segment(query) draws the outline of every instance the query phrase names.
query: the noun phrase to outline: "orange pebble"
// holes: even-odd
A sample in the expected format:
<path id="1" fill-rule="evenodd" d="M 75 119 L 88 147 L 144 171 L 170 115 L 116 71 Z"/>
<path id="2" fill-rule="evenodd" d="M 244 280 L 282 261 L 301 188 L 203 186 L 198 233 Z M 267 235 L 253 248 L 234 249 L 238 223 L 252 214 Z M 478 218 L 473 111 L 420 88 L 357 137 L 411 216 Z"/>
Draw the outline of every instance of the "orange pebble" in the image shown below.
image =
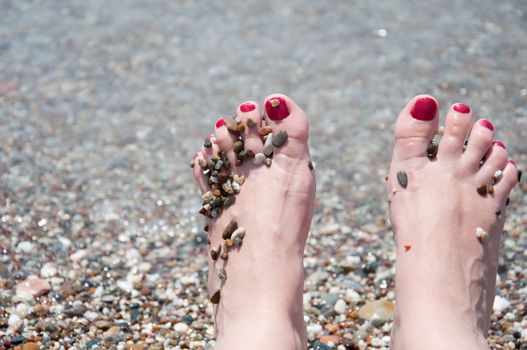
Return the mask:
<path id="1" fill-rule="evenodd" d="M 405 243 L 403 246 L 405 250 L 405 251 L 409 251 L 412 247 L 412 244 L 408 243 Z"/>

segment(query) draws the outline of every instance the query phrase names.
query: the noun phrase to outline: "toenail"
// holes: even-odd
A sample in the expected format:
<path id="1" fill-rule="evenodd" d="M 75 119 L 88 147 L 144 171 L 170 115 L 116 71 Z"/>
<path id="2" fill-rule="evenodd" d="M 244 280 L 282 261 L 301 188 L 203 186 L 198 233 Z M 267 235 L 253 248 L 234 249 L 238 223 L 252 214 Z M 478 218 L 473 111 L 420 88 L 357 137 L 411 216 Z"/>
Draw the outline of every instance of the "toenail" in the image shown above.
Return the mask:
<path id="1" fill-rule="evenodd" d="M 498 140 L 497 140 L 493 142 L 493 145 L 496 145 L 503 148 L 504 149 L 506 149 L 506 147 L 504 143 Z"/>
<path id="2" fill-rule="evenodd" d="M 216 122 L 215 124 L 216 128 L 219 128 L 225 125 L 225 121 L 221 116 Z"/>
<path id="3" fill-rule="evenodd" d="M 465 104 L 461 103 L 456 103 L 453 108 L 456 112 L 466 114 L 470 112 L 471 110 L 469 106 Z"/>
<path id="4" fill-rule="evenodd" d="M 253 103 L 249 102 L 246 102 L 240 106 L 240 110 L 243 112 L 248 112 L 253 111 L 256 107 Z"/>
<path id="5" fill-rule="evenodd" d="M 430 121 L 434 119 L 437 113 L 437 108 L 438 110 L 437 104 L 435 100 L 429 97 L 424 97 L 417 100 L 414 105 L 411 111 L 412 117 L 418 120 L 426 121 Z"/>
<path id="6" fill-rule="evenodd" d="M 482 119 L 480 122 L 481 125 L 487 128 L 492 131 L 494 130 L 494 127 L 491 122 L 485 119 Z"/>
<path id="7" fill-rule="evenodd" d="M 266 108 L 266 112 L 268 116 L 271 120 L 282 120 L 288 117 L 290 114 L 289 110 L 285 101 L 282 97 L 275 97 L 266 101 L 265 108 Z"/>
<path id="8" fill-rule="evenodd" d="M 508 160 L 508 162 L 515 166 L 516 166 L 516 164 L 514 160 Z"/>

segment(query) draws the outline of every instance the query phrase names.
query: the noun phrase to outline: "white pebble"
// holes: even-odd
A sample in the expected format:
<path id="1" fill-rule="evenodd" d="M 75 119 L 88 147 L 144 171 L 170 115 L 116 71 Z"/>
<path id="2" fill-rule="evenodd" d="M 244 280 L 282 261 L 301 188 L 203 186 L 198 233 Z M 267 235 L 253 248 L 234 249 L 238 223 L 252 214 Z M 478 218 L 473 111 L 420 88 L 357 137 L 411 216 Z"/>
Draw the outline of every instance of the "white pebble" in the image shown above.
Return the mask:
<path id="1" fill-rule="evenodd" d="M 27 316 L 29 307 L 28 306 L 27 304 L 23 303 L 19 303 L 16 307 L 16 313 L 20 318 L 24 318 Z"/>
<path id="2" fill-rule="evenodd" d="M 43 265 L 40 272 L 41 272 L 41 277 L 45 278 L 49 278 L 55 276 L 58 272 L 57 266 L 53 263 L 52 262 L 48 262 Z"/>
<path id="3" fill-rule="evenodd" d="M 493 310 L 496 312 L 501 312 L 505 310 L 510 307 L 510 302 L 506 299 L 498 295 L 495 298 L 493 306 Z"/>
<path id="4" fill-rule="evenodd" d="M 272 144 L 273 134 L 271 133 L 270 132 L 267 136 L 267 138 L 264 144 L 263 152 L 266 156 L 270 156 L 273 153 L 274 147 Z"/>
<path id="5" fill-rule="evenodd" d="M 346 302 L 342 299 L 338 299 L 334 306 L 334 311 L 338 313 L 339 314 L 345 314 L 347 310 L 347 306 Z"/>
<path id="6" fill-rule="evenodd" d="M 263 153 L 258 153 L 255 156 L 254 160 L 253 158 L 253 164 L 256 165 L 262 164 L 266 157 L 265 156 Z"/>
<path id="7" fill-rule="evenodd" d="M 32 253 L 34 249 L 34 244 L 28 241 L 23 241 L 19 243 L 16 248 L 16 251 L 19 252 L 23 253 L 28 254 Z"/>
<path id="8" fill-rule="evenodd" d="M 174 326 L 174 331 L 179 334 L 185 333 L 188 329 L 189 328 L 187 324 L 182 322 L 178 323 L 177 322 Z"/>
<path id="9" fill-rule="evenodd" d="M 22 321 L 22 319 L 16 314 L 11 314 L 9 318 L 8 319 L 8 325 L 10 329 L 14 329 L 14 328 L 18 329 L 19 328 Z"/>

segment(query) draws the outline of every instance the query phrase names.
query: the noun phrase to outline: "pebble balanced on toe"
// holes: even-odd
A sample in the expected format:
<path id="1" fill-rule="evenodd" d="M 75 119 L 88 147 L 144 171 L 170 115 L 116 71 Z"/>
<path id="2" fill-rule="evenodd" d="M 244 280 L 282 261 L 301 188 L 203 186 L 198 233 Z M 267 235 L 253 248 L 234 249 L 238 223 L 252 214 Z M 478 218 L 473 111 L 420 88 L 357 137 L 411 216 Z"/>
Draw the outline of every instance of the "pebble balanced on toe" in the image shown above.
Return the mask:
<path id="1" fill-rule="evenodd" d="M 217 120 L 210 147 L 203 147 L 192 162 L 194 175 L 202 194 L 202 207 L 199 211 L 205 216 L 209 246 L 209 291 L 210 301 L 214 306 L 214 316 L 217 335 L 217 349 L 249 348 L 254 349 L 305 349 L 307 341 L 302 309 L 303 275 L 303 251 L 310 225 L 314 206 L 315 180 L 307 142 L 308 129 L 307 120 L 302 110 L 287 96 L 277 94 L 265 99 L 265 115 L 255 102 L 246 102 L 239 106 L 234 117 L 223 117 Z M 225 332 L 225 328 L 238 330 L 244 337 L 233 337 L 230 332 Z M 278 322 L 269 319 L 271 314 L 287 314 Z M 269 327 L 279 336 L 275 340 L 268 337 Z"/>
<path id="2" fill-rule="evenodd" d="M 438 130 L 438 104 L 431 96 L 422 95 L 416 97 L 404 108 L 396 122 L 394 152 L 387 185 L 390 207 L 390 216 L 395 235 L 396 251 L 396 313 L 392 337 L 393 349 L 488 349 L 485 340 L 494 298 L 500 238 L 504 223 L 509 194 L 518 181 L 516 166 L 508 158 L 504 143 L 492 140 L 494 129 L 489 120 L 481 119 L 472 124 L 470 107 L 463 104 L 455 104 L 449 110 L 443 135 L 437 144 L 431 144 Z"/>

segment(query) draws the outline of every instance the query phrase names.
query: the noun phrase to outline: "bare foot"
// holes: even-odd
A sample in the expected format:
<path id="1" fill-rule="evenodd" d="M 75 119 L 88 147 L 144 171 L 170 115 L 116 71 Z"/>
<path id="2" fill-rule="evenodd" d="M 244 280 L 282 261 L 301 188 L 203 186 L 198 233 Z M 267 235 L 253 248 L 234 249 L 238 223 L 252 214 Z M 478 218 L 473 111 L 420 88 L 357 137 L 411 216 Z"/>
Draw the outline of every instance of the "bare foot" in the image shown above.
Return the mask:
<path id="1" fill-rule="evenodd" d="M 489 349 L 485 341 L 494 298 L 500 239 L 504 223 L 509 193 L 517 183 L 518 174 L 514 162 L 508 160 L 507 152 L 502 142 L 493 140 L 493 126 L 488 120 L 480 119 L 472 125 L 470 108 L 462 104 L 453 105 L 447 114 L 444 134 L 441 138 L 436 158 L 427 156 L 427 148 L 438 129 L 438 103 L 430 96 L 421 95 L 414 98 L 402 111 L 396 123 L 395 135 L 396 141 L 387 187 L 390 200 L 390 215 L 395 234 L 397 260 L 396 265 L 396 313 L 392 341 L 393 349 Z M 464 143 L 469 132 L 468 143 L 464 151 Z"/>
<path id="2" fill-rule="evenodd" d="M 211 147 L 204 147 L 195 157 L 194 176 L 203 194 L 211 190 L 208 176 L 204 175 L 199 165 L 201 158 L 209 163 L 220 151 L 225 153 L 230 163 L 229 174 L 245 175 L 245 180 L 233 204 L 226 208 L 217 218 L 207 219 L 210 248 L 216 252 L 221 245 L 223 251 L 213 260 L 209 255 L 209 293 L 211 297 L 221 289 L 219 302 L 215 307 L 215 320 L 217 331 L 217 349 L 305 349 L 307 343 L 302 304 L 303 282 L 303 253 L 312 218 L 315 192 L 315 181 L 308 148 L 308 123 L 304 112 L 287 96 L 276 94 L 265 99 L 265 124 L 271 127 L 275 136 L 281 129 L 288 133 L 287 141 L 280 147 L 274 148 L 271 166 L 263 164 L 255 165 L 251 155 L 240 165 L 235 152 L 241 150 L 237 135 L 227 129 L 233 122 L 221 118 L 217 121 Z M 256 102 L 246 102 L 237 108 L 236 115 L 246 128 L 239 134 L 245 150 L 251 150 L 255 154 L 262 153 L 264 146 L 259 132 L 262 127 L 262 112 Z M 229 250 L 228 257 L 224 255 L 226 241 L 222 237 L 223 230 L 233 219 L 246 230 L 241 247 Z M 220 268 L 225 268 L 226 278 L 222 283 L 217 273 Z"/>

